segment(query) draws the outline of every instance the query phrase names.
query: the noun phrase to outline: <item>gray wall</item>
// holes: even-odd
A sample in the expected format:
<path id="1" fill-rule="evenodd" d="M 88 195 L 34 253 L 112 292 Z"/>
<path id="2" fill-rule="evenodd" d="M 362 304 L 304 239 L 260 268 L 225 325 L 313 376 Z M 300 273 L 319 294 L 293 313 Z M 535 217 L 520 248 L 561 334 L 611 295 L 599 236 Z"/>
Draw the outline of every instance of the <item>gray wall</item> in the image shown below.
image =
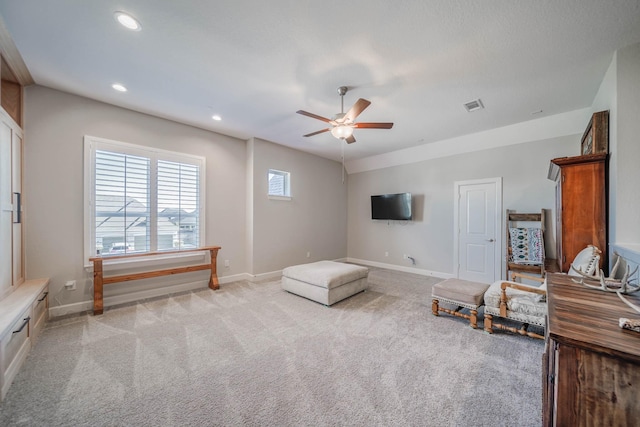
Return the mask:
<path id="1" fill-rule="evenodd" d="M 204 156 L 207 160 L 206 201 L 207 205 L 206 244 L 221 245 L 219 275 L 231 277 L 245 273 L 257 275 L 279 270 L 288 265 L 322 259 L 353 258 L 406 267 L 412 266 L 401 256 L 407 253 L 416 259 L 418 269 L 449 274 L 453 273 L 453 186 L 455 181 L 503 177 L 503 208 L 530 211 L 555 208 L 554 184 L 546 178 L 550 158 L 579 154 L 579 135 L 532 142 L 350 175 L 343 185 L 340 164 L 258 139 L 244 141 L 42 87 L 34 86 L 25 90 L 24 214 L 26 235 L 26 269 L 28 278 L 51 277 L 52 306 L 91 300 L 91 281 L 84 267 L 83 250 L 83 135 L 90 135 Z M 640 195 L 636 187 L 640 179 L 639 159 L 640 109 L 640 43 L 617 52 L 593 105 L 594 110 L 611 109 L 611 159 L 612 189 L 610 210 L 612 242 L 640 244 L 640 228 L 637 224 Z M 406 224 L 371 221 L 369 195 L 406 191 L 414 194 L 415 220 Z M 267 198 L 267 172 L 269 168 L 290 171 L 292 178 L 292 201 L 278 201 Z M 556 255 L 552 228 L 546 240 L 548 256 Z M 76 292 L 63 291 L 64 281 L 76 279 L 80 283 Z M 230 268 L 223 268 L 223 260 L 230 260 Z"/>
<path id="2" fill-rule="evenodd" d="M 39 86 L 25 89 L 25 146 L 24 163 L 26 251 L 27 278 L 51 277 L 52 307 L 92 302 L 92 276 L 84 267 L 88 261 L 84 259 L 83 136 L 89 135 L 206 157 L 206 245 L 222 245 L 218 258 L 218 273 L 221 278 L 245 278 L 247 273 L 257 275 L 279 270 L 295 263 L 346 257 L 346 215 L 347 185 L 341 183 L 341 164 L 261 140 L 245 141 Z M 267 171 L 270 167 L 291 172 L 293 198 L 289 203 L 267 199 Z M 105 297 L 152 289 L 159 279 L 111 285 L 105 291 Z M 196 282 L 206 280 L 206 271 L 161 279 L 163 287 L 187 281 Z M 78 290 L 66 291 L 63 284 L 68 280 L 77 280 Z M 230 267 L 224 267 L 224 260 L 229 260 Z"/>
<path id="3" fill-rule="evenodd" d="M 219 272 L 224 275 L 246 272 L 244 245 L 245 221 L 245 145 L 243 141 L 39 86 L 31 86 L 25 90 L 25 201 L 27 278 L 51 277 L 52 306 L 76 303 L 93 299 L 90 277 L 83 267 L 87 261 L 83 259 L 84 238 L 83 233 L 84 210 L 83 191 L 83 135 L 90 135 L 206 157 L 206 244 L 223 246 L 218 259 L 230 259 L 231 269 L 224 269 L 220 264 Z M 64 292 L 63 286 L 66 280 L 78 280 L 78 290 Z"/>
<path id="4" fill-rule="evenodd" d="M 347 179 L 343 185 L 341 164 L 306 153 L 288 148 L 256 138 L 249 143 L 252 147 L 253 201 L 253 210 L 252 241 L 253 274 L 277 271 L 287 266 L 326 259 L 337 259 L 347 257 Z M 268 194 L 268 183 L 267 178 L 269 168 L 290 172 L 291 182 L 291 201 L 269 199 Z M 307 252 L 311 253 L 307 259 Z"/>
<path id="5" fill-rule="evenodd" d="M 611 242 L 640 244 L 640 225 L 638 219 L 640 215 L 640 192 L 637 187 L 640 182 L 640 43 L 618 50 L 617 55 L 617 151 L 615 159 L 616 188 L 615 205 L 611 207 L 616 225 L 614 238 Z"/>
<path id="6" fill-rule="evenodd" d="M 349 175 L 348 248 L 349 258 L 365 260 L 413 268 L 409 260 L 402 259 L 404 254 L 408 254 L 416 259 L 415 268 L 432 272 L 449 274 L 453 273 L 454 244 L 453 240 L 454 182 L 474 179 L 503 177 L 503 208 L 525 212 L 535 212 L 544 209 L 555 210 L 555 183 L 547 179 L 550 158 L 579 155 L 580 135 L 564 137 L 509 146 L 355 174 Z M 414 220 L 410 222 L 371 221 L 370 216 L 370 194 L 411 192 L 413 196 Z M 553 227 L 549 224 L 546 241 L 547 254 L 551 257 L 555 256 L 555 243 Z M 549 211 L 547 218 L 552 219 Z"/>

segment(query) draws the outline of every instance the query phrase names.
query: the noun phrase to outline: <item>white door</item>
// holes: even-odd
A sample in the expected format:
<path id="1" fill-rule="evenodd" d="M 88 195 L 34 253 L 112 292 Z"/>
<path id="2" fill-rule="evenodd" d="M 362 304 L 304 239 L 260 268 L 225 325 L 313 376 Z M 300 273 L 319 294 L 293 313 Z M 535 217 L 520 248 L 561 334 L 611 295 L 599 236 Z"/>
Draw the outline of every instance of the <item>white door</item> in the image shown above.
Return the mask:
<path id="1" fill-rule="evenodd" d="M 501 203 L 501 178 L 470 181 L 456 183 L 456 198 L 455 225 L 457 260 L 453 268 L 457 267 L 457 278 L 484 283 L 491 283 L 500 278 L 501 264 Z"/>

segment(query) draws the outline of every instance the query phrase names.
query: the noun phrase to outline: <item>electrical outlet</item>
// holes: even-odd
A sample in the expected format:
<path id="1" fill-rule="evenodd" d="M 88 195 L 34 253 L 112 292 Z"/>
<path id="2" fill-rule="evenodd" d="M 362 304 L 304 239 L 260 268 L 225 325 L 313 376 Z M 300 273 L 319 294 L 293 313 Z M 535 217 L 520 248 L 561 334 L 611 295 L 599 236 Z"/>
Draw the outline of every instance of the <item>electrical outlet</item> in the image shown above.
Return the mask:
<path id="1" fill-rule="evenodd" d="M 229 268 L 230 266 L 230 261 L 228 260 L 224 260 L 224 267 Z"/>
<path id="2" fill-rule="evenodd" d="M 306 257 L 309 258 L 310 258 L 310 254 L 311 256 L 310 252 L 307 252 Z"/>
<path id="3" fill-rule="evenodd" d="M 409 257 L 409 255 L 405 254 L 403 255 L 403 259 L 408 259 Z"/>
<path id="4" fill-rule="evenodd" d="M 387 251 L 385 251 L 384 256 L 387 257 L 389 256 L 389 252 Z"/>
<path id="5" fill-rule="evenodd" d="M 70 280 L 65 283 L 65 288 L 70 291 L 71 290 L 75 290 L 76 288 L 76 281 L 74 280 Z"/>

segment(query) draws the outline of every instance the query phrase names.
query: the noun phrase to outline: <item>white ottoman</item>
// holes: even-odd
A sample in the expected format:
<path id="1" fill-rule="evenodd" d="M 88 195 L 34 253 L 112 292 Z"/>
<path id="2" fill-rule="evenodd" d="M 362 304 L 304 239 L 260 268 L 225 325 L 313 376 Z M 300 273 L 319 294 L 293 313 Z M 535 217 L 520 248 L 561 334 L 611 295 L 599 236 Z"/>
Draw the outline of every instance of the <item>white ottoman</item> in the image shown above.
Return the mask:
<path id="1" fill-rule="evenodd" d="M 365 290 L 367 286 L 368 269 L 365 267 L 331 261 L 320 261 L 312 263 L 288 267 L 283 270 L 282 285 L 283 289 L 289 292 L 329 306 L 348 297 Z"/>

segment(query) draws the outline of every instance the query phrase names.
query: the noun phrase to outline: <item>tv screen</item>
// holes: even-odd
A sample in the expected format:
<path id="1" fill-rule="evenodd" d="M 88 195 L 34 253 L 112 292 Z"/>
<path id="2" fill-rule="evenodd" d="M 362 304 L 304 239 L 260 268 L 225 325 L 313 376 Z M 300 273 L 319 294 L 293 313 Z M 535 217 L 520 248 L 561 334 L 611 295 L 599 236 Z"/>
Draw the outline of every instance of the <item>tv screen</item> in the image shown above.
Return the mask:
<path id="1" fill-rule="evenodd" d="M 371 215 L 374 220 L 412 220 L 411 197 L 411 193 L 400 193 L 397 194 L 371 195 Z"/>

